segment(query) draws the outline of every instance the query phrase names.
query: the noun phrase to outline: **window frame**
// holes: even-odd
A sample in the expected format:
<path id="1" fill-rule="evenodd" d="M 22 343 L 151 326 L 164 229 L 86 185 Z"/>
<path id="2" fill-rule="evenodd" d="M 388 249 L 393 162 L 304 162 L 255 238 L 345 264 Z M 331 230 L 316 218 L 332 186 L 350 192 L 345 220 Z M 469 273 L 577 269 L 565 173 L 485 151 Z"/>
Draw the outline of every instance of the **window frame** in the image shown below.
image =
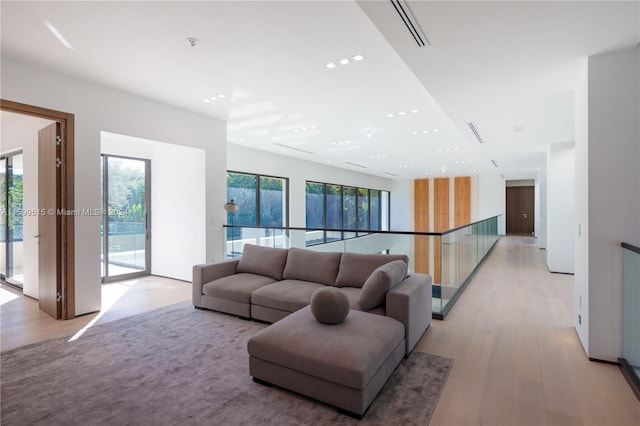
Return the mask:
<path id="1" fill-rule="evenodd" d="M 384 230 L 385 226 L 383 223 L 383 193 L 388 193 L 388 203 L 386 207 L 388 222 L 385 227 L 389 230 L 391 221 L 391 191 L 382 190 L 373 188 L 368 188 L 360 186 L 338 184 L 326 182 L 321 182 L 310 180 L 305 180 L 305 197 L 306 193 L 307 184 L 315 184 L 324 186 L 323 220 L 324 224 L 323 230 L 328 231 L 332 230 L 327 225 L 327 186 L 340 187 L 341 218 L 340 219 L 342 229 L 346 229 L 344 211 L 345 213 L 344 188 L 355 188 L 355 195 L 356 203 L 355 214 L 355 227 L 352 232 L 357 233 L 362 230 L 358 230 L 359 218 L 359 210 L 357 201 L 359 197 L 359 189 L 367 190 L 368 218 L 369 228 L 366 230 L 374 231 L 371 227 L 371 191 L 377 191 L 378 195 L 378 207 L 380 228 L 378 231 Z M 306 205 L 305 207 L 305 216 L 306 214 Z"/>
<path id="2" fill-rule="evenodd" d="M 261 225 L 261 178 L 282 179 L 285 183 L 285 188 L 283 192 L 285 198 L 283 219 L 283 223 L 282 227 L 288 227 L 289 223 L 290 191 L 289 178 L 287 177 L 264 174 L 251 173 L 233 170 L 227 170 L 227 179 L 226 186 L 227 194 L 229 189 L 228 182 L 228 174 L 232 173 L 237 174 L 255 177 L 256 181 L 255 195 L 256 223 L 255 225 L 244 225 L 246 226 L 264 227 L 268 228 L 270 227 Z M 239 224 L 235 224 L 234 226 L 244 226 Z M 228 195 L 226 195 L 227 199 Z"/>

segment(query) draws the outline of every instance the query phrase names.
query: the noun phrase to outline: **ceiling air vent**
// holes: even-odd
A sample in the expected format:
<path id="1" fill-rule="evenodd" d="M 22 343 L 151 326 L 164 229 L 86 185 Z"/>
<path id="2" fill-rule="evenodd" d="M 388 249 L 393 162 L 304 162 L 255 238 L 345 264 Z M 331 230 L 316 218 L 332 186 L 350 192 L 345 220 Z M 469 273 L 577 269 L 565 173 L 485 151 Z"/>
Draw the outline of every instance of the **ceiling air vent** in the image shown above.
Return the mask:
<path id="1" fill-rule="evenodd" d="M 398 177 L 399 175 L 389 172 L 385 172 L 384 171 L 385 175 L 394 177 Z"/>
<path id="2" fill-rule="evenodd" d="M 391 0 L 392 4 L 416 43 L 419 47 L 423 47 L 431 44 L 423 32 L 419 24 L 410 9 L 407 3 L 403 0 Z"/>
<path id="3" fill-rule="evenodd" d="M 498 168 L 498 166 L 496 162 L 494 161 L 496 160 L 491 160 L 491 161 L 494 166 L 494 167 Z"/>
<path id="4" fill-rule="evenodd" d="M 315 155 L 314 153 L 309 151 L 283 144 L 279 143 L 273 143 L 276 145 L 289 149 L 301 152 L 306 154 Z"/>
<path id="5" fill-rule="evenodd" d="M 479 143 L 483 144 L 484 142 L 484 141 L 480 135 L 475 124 L 472 122 L 468 122 L 470 123 L 467 123 L 474 135 L 477 139 Z"/>
<path id="6" fill-rule="evenodd" d="M 356 163 L 350 162 L 345 162 L 345 163 L 362 169 L 366 169 L 367 167 Z"/>

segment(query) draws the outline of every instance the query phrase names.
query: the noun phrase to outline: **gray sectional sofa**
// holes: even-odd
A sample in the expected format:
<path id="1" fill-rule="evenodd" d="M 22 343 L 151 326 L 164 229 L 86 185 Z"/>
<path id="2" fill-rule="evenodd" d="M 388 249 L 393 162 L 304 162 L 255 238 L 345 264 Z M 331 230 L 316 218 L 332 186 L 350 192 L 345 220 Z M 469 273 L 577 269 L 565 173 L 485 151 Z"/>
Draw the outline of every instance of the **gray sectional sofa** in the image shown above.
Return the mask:
<path id="1" fill-rule="evenodd" d="M 195 307 L 219 311 L 250 319 L 274 323 L 309 305 L 312 293 L 317 289 L 327 286 L 339 287 L 348 297 L 351 309 L 389 317 L 399 321 L 404 327 L 404 355 L 408 355 L 428 327 L 432 316 L 432 279 L 430 275 L 416 274 L 406 275 L 406 269 L 398 283 L 372 276 L 373 271 L 384 275 L 385 271 L 379 272 L 380 267 L 393 261 L 400 260 L 407 264 L 409 259 L 403 255 L 364 254 L 332 252 L 319 252 L 297 248 L 283 249 L 244 245 L 242 257 L 236 259 L 193 266 L 193 303 Z"/>

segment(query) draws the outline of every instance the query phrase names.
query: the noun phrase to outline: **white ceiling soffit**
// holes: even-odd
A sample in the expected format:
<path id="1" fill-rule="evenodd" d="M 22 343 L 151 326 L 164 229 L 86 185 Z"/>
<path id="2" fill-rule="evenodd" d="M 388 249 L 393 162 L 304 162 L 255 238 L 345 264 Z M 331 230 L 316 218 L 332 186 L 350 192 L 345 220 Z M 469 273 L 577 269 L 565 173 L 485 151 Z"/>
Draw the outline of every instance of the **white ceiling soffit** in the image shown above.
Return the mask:
<path id="1" fill-rule="evenodd" d="M 574 140 L 574 88 L 588 56 L 633 47 L 640 41 L 639 2 L 538 1 L 468 1 L 464 2 L 410 1 L 405 2 L 430 42 L 426 48 L 419 48 L 397 15 L 391 2 L 359 1 L 361 7 L 424 86 L 448 115 L 474 149 L 475 157 L 486 160 L 498 157 L 501 171 L 507 178 L 537 177 L 537 169 L 544 165 L 546 148 L 551 144 Z M 468 123 L 474 123 L 485 143 L 480 144 Z"/>
<path id="2" fill-rule="evenodd" d="M 520 173 L 535 173 L 543 162 L 547 144 L 573 140 L 573 87 L 586 56 L 638 43 L 637 3 L 587 2 L 405 2 L 429 43 L 419 48 L 389 1 L 361 2 L 346 1 L 178 2 L 5 2 L 1 2 L 1 58 L 11 57 L 227 121 L 229 142 L 355 170 L 351 163 L 366 167 L 362 172 L 396 178 L 469 174 L 472 169 L 508 174 L 510 165 Z M 474 122 L 486 143 L 480 145 L 469 130 L 468 122 Z M 44 21 L 55 27 L 73 49 L 65 47 Z M 194 48 L 186 40 L 193 36 L 200 41 Z M 349 59 L 349 65 L 339 65 L 339 59 Z M 499 171 L 489 162 L 493 158 L 500 166 Z M 365 56 L 363 61 L 352 60 L 358 54 Z M 330 62 L 337 64 L 332 70 L 324 66 Z"/>

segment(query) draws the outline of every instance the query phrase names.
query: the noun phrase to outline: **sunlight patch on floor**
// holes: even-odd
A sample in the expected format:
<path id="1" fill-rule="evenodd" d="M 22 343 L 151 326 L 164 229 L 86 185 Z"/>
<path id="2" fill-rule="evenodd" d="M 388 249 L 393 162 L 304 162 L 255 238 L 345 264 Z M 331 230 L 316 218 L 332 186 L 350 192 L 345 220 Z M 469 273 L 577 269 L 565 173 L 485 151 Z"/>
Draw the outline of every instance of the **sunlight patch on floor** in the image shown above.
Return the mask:
<path id="1" fill-rule="evenodd" d="M 85 326 L 70 338 L 68 342 L 74 341 L 81 337 L 84 333 L 105 315 L 115 304 L 119 300 L 135 285 L 135 281 L 127 281 L 125 282 L 102 285 L 101 293 L 102 295 L 102 306 L 100 312 Z"/>
<path id="2" fill-rule="evenodd" d="M 4 304 L 9 302 L 18 298 L 19 296 L 12 292 L 4 289 L 0 287 L 0 306 L 4 305 Z"/>

